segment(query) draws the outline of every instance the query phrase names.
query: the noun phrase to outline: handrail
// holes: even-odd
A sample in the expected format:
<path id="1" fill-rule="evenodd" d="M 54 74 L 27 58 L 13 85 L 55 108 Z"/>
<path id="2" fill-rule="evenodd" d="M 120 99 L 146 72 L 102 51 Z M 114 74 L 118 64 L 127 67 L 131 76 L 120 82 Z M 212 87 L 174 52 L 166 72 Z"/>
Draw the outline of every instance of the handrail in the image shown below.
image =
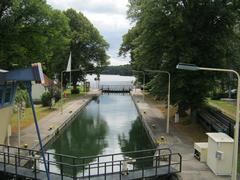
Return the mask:
<path id="1" fill-rule="evenodd" d="M 74 178 L 78 178 L 92 176 L 96 176 L 101 175 L 105 176 L 109 174 L 119 173 L 120 177 L 123 170 L 122 167 L 127 161 L 131 161 L 131 159 L 124 159 L 124 156 L 138 155 L 140 153 L 151 152 L 155 154 L 151 155 L 142 155 L 138 157 L 133 158 L 131 163 L 132 165 L 130 171 L 142 171 L 144 176 L 144 170 L 151 169 L 156 169 L 156 175 L 157 173 L 157 168 L 162 167 L 168 167 L 168 173 L 172 173 L 172 166 L 177 167 L 176 172 L 180 172 L 182 167 L 182 157 L 180 153 L 172 153 L 171 149 L 167 148 L 158 148 L 156 149 L 149 149 L 145 150 L 133 151 L 111 154 L 94 156 L 80 157 L 76 157 L 67 155 L 57 154 L 45 152 L 45 156 L 47 160 L 48 168 L 49 173 L 61 176 L 61 177 L 65 176 Z M 38 153 L 38 151 L 24 148 L 20 148 L 0 145 L 0 147 L 4 147 L 7 148 L 2 151 L 4 152 L 0 152 L 0 163 L 1 162 L 4 163 L 4 171 L 6 171 L 6 164 L 12 164 L 15 168 L 15 173 L 19 172 L 18 171 L 18 167 L 24 167 L 25 162 L 32 162 L 28 165 L 33 165 L 35 178 L 37 171 L 45 172 L 37 167 L 36 163 L 41 163 L 43 162 L 42 158 L 33 156 Z M 57 155 L 60 157 L 60 161 L 50 160 L 50 155 Z M 53 166 L 57 166 L 61 172 L 54 172 L 49 169 Z M 89 163 L 85 162 L 89 159 L 91 160 L 94 159 L 98 161 Z M 141 165 L 143 163 L 149 163 L 152 165 L 146 167 Z M 63 158 L 66 158 L 72 160 L 71 162 L 62 161 Z M 172 157 L 177 157 L 176 161 L 172 161 Z M 83 162 L 75 164 L 79 159 Z M 119 159 L 118 155 L 122 155 L 121 159 Z M 105 158 L 107 157 L 111 158 L 111 160 Z M 153 152 L 159 152 L 157 154 Z M 101 158 L 101 162 L 99 161 Z M 3 162 L 1 160 L 5 160 Z M 155 161 L 156 163 L 154 167 Z M 167 163 L 160 163 L 165 162 Z"/>
<path id="2" fill-rule="evenodd" d="M 171 153 L 172 153 L 171 149 L 169 148 L 157 148 L 155 149 L 149 149 L 133 151 L 122 152 L 120 153 L 115 153 L 103 155 L 99 155 L 93 156 L 95 155 L 89 156 L 79 157 L 68 155 L 55 153 L 45 152 L 45 154 L 55 155 L 64 157 L 64 158 L 66 157 L 80 160 L 93 158 L 104 157 L 115 155 L 122 155 L 127 154 L 140 153 L 152 151 L 164 150 L 168 150 L 170 154 Z M 18 150 L 18 149 L 23 150 L 30 152 L 32 151 L 36 153 L 37 154 L 39 154 L 39 151 L 31 149 L 24 148 L 20 148 L 12 146 L 8 146 L 2 145 L 0 143 L 0 147 L 7 147 Z"/>

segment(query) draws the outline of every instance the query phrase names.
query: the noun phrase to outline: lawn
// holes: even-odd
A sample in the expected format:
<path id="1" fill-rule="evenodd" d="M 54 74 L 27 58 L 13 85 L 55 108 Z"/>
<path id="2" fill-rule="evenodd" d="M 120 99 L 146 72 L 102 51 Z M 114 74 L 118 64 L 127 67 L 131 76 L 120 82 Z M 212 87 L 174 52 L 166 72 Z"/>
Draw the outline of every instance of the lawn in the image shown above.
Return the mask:
<path id="1" fill-rule="evenodd" d="M 55 111 L 61 107 L 61 101 L 58 101 L 52 108 L 46 107 L 41 106 L 43 105 L 35 105 L 35 108 L 38 120 L 40 120 L 46 116 L 50 113 L 54 111 Z M 34 123 L 33 114 L 32 115 L 32 110 L 30 107 L 25 109 L 24 117 L 21 121 L 21 129 L 25 128 Z M 84 95 L 85 93 L 81 91 L 81 93 L 79 94 L 72 94 L 70 93 L 70 89 L 68 89 L 64 92 L 68 95 L 64 98 L 63 99 L 63 105 L 67 103 Z M 10 121 L 11 121 L 12 133 L 17 133 L 18 126 L 17 117 L 17 113 L 14 113 Z"/>
<path id="2" fill-rule="evenodd" d="M 225 114 L 230 117 L 230 118 L 235 119 L 236 115 L 236 107 L 234 103 L 221 100 L 211 100 L 210 98 L 208 99 L 207 100 L 208 104 L 211 106 L 215 107 L 220 110 Z"/>

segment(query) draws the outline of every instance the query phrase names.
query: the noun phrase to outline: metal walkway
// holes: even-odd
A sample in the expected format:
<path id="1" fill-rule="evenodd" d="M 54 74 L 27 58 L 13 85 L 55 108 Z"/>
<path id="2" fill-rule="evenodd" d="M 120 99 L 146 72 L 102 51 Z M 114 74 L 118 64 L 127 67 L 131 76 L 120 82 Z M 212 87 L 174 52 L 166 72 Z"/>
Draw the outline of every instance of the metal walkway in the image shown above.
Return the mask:
<path id="1" fill-rule="evenodd" d="M 177 173 L 181 171 L 182 161 L 182 156 L 178 153 L 171 153 L 170 149 L 167 148 L 163 149 L 154 149 L 121 153 L 98 156 L 76 157 L 65 155 L 49 153 L 44 153 L 47 160 L 49 175 L 50 173 L 51 180 L 62 180 L 79 179 L 85 180 L 89 179 L 96 180 L 121 180 L 147 178 L 168 175 Z M 0 172 L 2 172 L 15 177 L 21 177 L 33 179 L 47 179 L 46 174 L 43 170 L 42 158 L 38 157 L 39 152 L 34 150 L 18 148 L 0 145 Z"/>

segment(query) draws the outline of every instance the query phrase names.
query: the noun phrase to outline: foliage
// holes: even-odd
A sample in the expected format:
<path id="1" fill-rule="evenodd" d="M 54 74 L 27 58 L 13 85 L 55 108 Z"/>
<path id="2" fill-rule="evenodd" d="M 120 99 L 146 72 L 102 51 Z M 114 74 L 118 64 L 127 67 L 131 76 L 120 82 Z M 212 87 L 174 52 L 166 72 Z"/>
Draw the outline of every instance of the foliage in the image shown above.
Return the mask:
<path id="1" fill-rule="evenodd" d="M 60 74 L 66 67 L 70 50 L 72 53 L 72 69 L 77 69 L 81 66 L 87 69 L 91 68 L 94 69 L 95 63 L 98 67 L 98 69 L 108 64 L 106 51 L 109 45 L 103 38 L 98 31 L 81 12 L 77 12 L 72 9 L 67 10 L 64 12 L 54 9 L 43 0 L 4 0 L 0 2 L 0 58 L 1 68 L 10 70 L 17 68 L 27 67 L 34 62 L 42 62 L 44 72 L 50 77 L 56 74 Z M 75 85 L 77 81 L 83 79 L 83 72 L 75 72 L 73 75 L 73 84 Z M 68 82 L 69 78 L 69 74 L 64 74 L 64 82 Z"/>
<path id="2" fill-rule="evenodd" d="M 41 97 L 41 102 L 43 107 L 50 106 L 51 106 L 52 101 L 51 103 L 51 101 L 52 97 L 50 92 L 47 91 L 43 93 Z"/>
<path id="3" fill-rule="evenodd" d="M 79 94 L 80 92 L 81 91 L 77 88 L 75 89 L 71 89 L 71 94 Z"/>
<path id="4" fill-rule="evenodd" d="M 8 1 L 2 1 L 0 4 L 1 9 L 0 12 L 0 59 L 1 67 L 6 69 L 10 69 L 28 66 L 34 62 L 42 62 L 44 66 L 42 67 L 48 72 L 52 72 L 53 69 L 51 69 L 53 66 L 52 61 L 58 61 L 65 49 L 68 43 L 68 39 L 66 38 L 65 34 L 69 32 L 68 19 L 60 11 L 54 10 L 43 0 L 10 0 Z"/>
<path id="5" fill-rule="evenodd" d="M 61 90 L 58 88 L 60 87 L 58 87 L 54 85 L 55 86 L 50 87 L 50 90 L 49 88 L 51 96 L 54 98 L 55 102 L 58 102 L 61 98 Z"/>
<path id="6" fill-rule="evenodd" d="M 22 89 L 18 88 L 16 92 L 15 101 L 15 103 L 19 103 L 24 101 L 26 105 L 26 107 L 30 107 L 30 103 L 29 98 L 27 91 Z"/>
<path id="7" fill-rule="evenodd" d="M 115 75 L 128 76 L 132 76 L 132 70 L 130 65 L 120 65 L 118 66 L 109 66 L 104 69 L 101 73 L 102 74 L 108 74 Z"/>
<path id="8" fill-rule="evenodd" d="M 71 31 L 71 38 L 70 49 L 72 53 L 72 65 L 76 70 L 80 67 L 84 68 L 89 70 L 90 69 L 94 70 L 96 65 L 99 67 L 105 66 L 108 64 L 106 51 L 109 45 L 108 44 L 99 33 L 99 32 L 83 14 L 72 9 L 69 9 L 63 13 L 69 18 L 69 24 Z M 84 76 L 84 71 L 78 71 L 73 73 L 72 74 L 72 82 L 75 89 L 77 81 L 83 80 Z M 64 62 L 65 66 L 65 68 L 68 62 Z"/>
<path id="9" fill-rule="evenodd" d="M 181 115 L 184 115 L 185 110 L 189 109 L 193 110 L 199 107 L 204 101 L 207 94 L 212 90 L 218 79 L 222 77 L 215 73 L 203 71 L 199 72 L 192 72 L 176 70 L 176 65 L 180 62 L 195 64 L 205 67 L 234 68 L 239 67 L 239 23 L 239 14 L 240 2 L 232 0 L 224 1 L 217 1 L 207 0 L 195 1 L 177 0 L 173 1 L 151 0 L 129 0 L 129 7 L 128 16 L 135 24 L 123 38 L 123 42 L 120 49 L 119 54 L 124 55 L 130 53 L 132 67 L 137 70 L 150 69 L 155 69 L 169 71 L 171 74 L 171 103 L 178 104 Z M 146 80 L 149 84 L 152 93 L 162 99 L 166 98 L 168 80 L 167 76 L 163 74 L 157 75 L 148 73 Z"/>

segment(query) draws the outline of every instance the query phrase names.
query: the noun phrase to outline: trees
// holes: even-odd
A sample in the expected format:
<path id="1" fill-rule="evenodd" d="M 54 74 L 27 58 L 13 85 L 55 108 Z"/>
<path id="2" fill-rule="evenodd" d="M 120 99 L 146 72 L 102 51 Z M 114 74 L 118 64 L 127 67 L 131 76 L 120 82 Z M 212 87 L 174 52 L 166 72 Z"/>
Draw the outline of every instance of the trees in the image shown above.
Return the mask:
<path id="1" fill-rule="evenodd" d="M 27 66 L 34 62 L 41 62 L 43 66 L 43 70 L 50 76 L 52 76 L 56 73 L 60 74 L 67 66 L 67 61 L 70 51 L 72 51 L 72 68 L 78 69 L 80 65 L 86 68 L 93 68 L 94 65 L 99 67 L 106 65 L 108 57 L 106 51 L 108 47 L 108 43 L 103 38 L 98 31 L 80 11 L 79 13 L 72 9 L 62 12 L 58 10 L 54 10 L 51 6 L 47 5 L 46 0 L 2 0 L 0 3 L 0 58 L 1 68 L 10 70 L 15 68 L 19 68 Z M 75 85 L 78 78 L 81 78 L 79 73 L 73 73 L 73 81 Z"/>
<path id="2" fill-rule="evenodd" d="M 44 69 L 51 73 L 51 69 L 49 65 L 50 61 L 54 60 L 54 56 L 60 52 L 55 50 L 64 48 L 68 42 L 64 35 L 69 30 L 66 17 L 62 15 L 60 11 L 54 10 L 43 0 L 12 0 L 8 1 L 4 1 L 0 3 L 1 10 L 0 15 L 0 58 L 1 68 L 12 69 L 16 66 L 21 67 L 27 66 L 34 62 L 39 62 L 45 63 Z M 48 65 L 48 70 L 46 67 Z"/>
<path id="3" fill-rule="evenodd" d="M 101 73 L 102 74 L 108 74 L 115 75 L 128 76 L 132 76 L 132 71 L 131 66 L 127 64 L 127 65 L 111 66 L 106 67 Z"/>
<path id="4" fill-rule="evenodd" d="M 135 20 L 135 26 L 124 36 L 122 45 L 120 49 L 120 54 L 122 54 L 130 52 L 132 60 L 132 65 L 135 69 L 142 70 L 146 68 L 153 69 L 168 70 L 172 75 L 171 83 L 175 85 L 172 88 L 172 103 L 177 103 L 182 114 L 189 108 L 193 110 L 199 107 L 204 101 L 206 96 L 216 82 L 216 74 L 205 72 L 189 72 L 176 70 L 176 65 L 180 62 L 195 64 L 208 67 L 228 67 L 227 62 L 239 64 L 239 46 L 235 45 L 239 43 L 239 37 L 236 32 L 235 28 L 239 21 L 239 2 L 234 0 L 222 1 L 203 0 L 197 1 L 176 0 L 172 1 L 150 0 L 130 0 L 130 6 L 128 14 L 130 19 Z M 153 78 L 149 84 L 151 92 L 161 98 L 166 97 L 167 91 L 167 77 L 160 75 L 154 77 L 150 75 Z M 230 44 L 234 45 L 236 51 L 231 51 Z"/>
<path id="5" fill-rule="evenodd" d="M 63 13 L 69 18 L 69 24 L 71 31 L 71 36 L 70 49 L 72 53 L 72 67 L 76 68 L 76 70 L 80 66 L 87 69 L 95 69 L 94 65 L 95 66 L 99 68 L 98 69 L 108 64 L 108 57 L 106 53 L 106 49 L 107 50 L 109 46 L 108 44 L 99 33 L 98 31 L 81 12 L 76 12 L 76 11 L 72 9 L 69 9 Z M 72 80 L 74 87 L 79 79 L 83 73 L 83 72 L 80 71 L 78 72 L 73 73 L 73 77 Z M 67 62 L 63 63 L 67 65 Z"/>

